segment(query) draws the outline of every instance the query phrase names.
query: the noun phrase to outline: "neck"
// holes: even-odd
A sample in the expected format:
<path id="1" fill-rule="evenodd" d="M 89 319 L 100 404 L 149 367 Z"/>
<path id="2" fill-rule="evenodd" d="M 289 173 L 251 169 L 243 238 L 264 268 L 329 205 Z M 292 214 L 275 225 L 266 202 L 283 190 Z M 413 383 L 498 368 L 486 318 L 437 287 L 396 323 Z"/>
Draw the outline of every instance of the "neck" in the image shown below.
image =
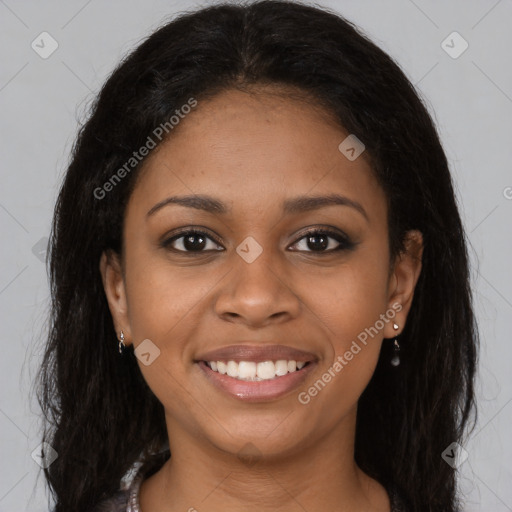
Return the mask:
<path id="1" fill-rule="evenodd" d="M 305 442 L 289 451 L 267 455 L 251 444 L 246 444 L 242 450 L 230 452 L 219 448 L 181 428 L 168 418 L 171 457 L 158 472 L 142 483 L 140 493 L 141 512 L 156 510 L 163 512 L 206 510 L 213 512 L 237 512 L 241 510 L 252 512 L 272 512 L 278 509 L 284 512 L 303 510 L 316 510 L 389 512 L 390 506 L 387 493 L 381 485 L 361 471 L 354 460 L 355 414 L 344 423 L 312 442 Z"/>

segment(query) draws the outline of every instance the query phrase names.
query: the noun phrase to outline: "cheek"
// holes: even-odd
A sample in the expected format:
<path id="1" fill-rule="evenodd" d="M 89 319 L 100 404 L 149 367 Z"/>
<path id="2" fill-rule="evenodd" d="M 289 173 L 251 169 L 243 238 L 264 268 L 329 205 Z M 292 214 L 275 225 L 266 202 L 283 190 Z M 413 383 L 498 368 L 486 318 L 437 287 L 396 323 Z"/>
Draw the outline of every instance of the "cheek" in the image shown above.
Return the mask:
<path id="1" fill-rule="evenodd" d="M 188 315 L 193 314 L 201 309 L 206 298 L 214 283 L 211 273 L 199 271 L 200 279 L 197 268 L 180 268 L 172 269 L 169 263 L 162 258 L 134 254 L 132 263 L 127 262 L 127 293 L 130 322 L 135 342 L 147 338 L 154 339 L 163 345 L 167 345 L 167 340 L 172 338 L 174 346 L 180 338 L 180 333 L 185 325 Z"/>
<path id="2" fill-rule="evenodd" d="M 353 340 L 364 340 L 366 331 L 370 328 L 373 336 L 376 341 L 373 345 L 378 352 L 379 348 L 378 340 L 383 334 L 375 335 L 373 328 L 377 322 L 378 331 L 382 331 L 380 316 L 387 310 L 388 284 L 387 259 L 376 255 L 386 253 L 368 248 L 353 254 L 347 261 L 322 278 L 316 280 L 317 285 L 313 287 L 309 285 L 309 297 L 310 305 L 328 329 L 329 336 L 332 340 L 333 352 L 342 353 L 349 349 Z"/>
<path id="3" fill-rule="evenodd" d="M 379 251 L 370 251 L 363 254 L 346 273 L 340 273 L 336 296 L 340 305 L 338 316 L 330 328 L 339 334 L 333 344 L 333 359 L 329 366 L 336 377 L 332 378 L 332 392 L 326 400 L 344 403 L 347 407 L 356 402 L 370 380 L 377 364 L 383 339 L 383 330 L 386 323 L 392 321 L 392 317 L 386 313 L 389 309 L 387 304 L 388 288 L 387 258 L 379 257 Z M 382 249 L 380 254 L 386 254 Z"/>
<path id="4" fill-rule="evenodd" d="M 189 372 L 191 364 L 189 341 L 195 334 L 198 322 L 190 321 L 197 315 L 201 315 L 205 297 L 215 282 L 204 272 L 203 279 L 193 278 L 194 270 L 172 269 L 163 259 L 133 251 L 131 257 L 126 263 L 126 285 L 129 313 L 129 319 L 135 350 L 143 340 L 149 339 L 157 348 L 158 356 L 146 366 L 141 358 L 137 361 L 142 374 L 148 385 L 167 411 L 172 411 L 173 416 L 181 418 L 180 421 L 187 425 L 190 421 L 190 412 L 194 406 L 190 399 L 190 390 L 186 384 L 190 378 Z M 189 428 L 195 426 L 190 423 Z"/>
<path id="5" fill-rule="evenodd" d="M 321 319 L 329 340 L 329 348 L 325 345 L 326 360 L 322 362 L 322 368 L 316 379 L 309 388 L 302 390 L 300 404 L 311 404 L 312 409 L 318 412 L 317 420 L 323 429 L 332 427 L 354 407 L 368 384 L 376 368 L 382 343 L 384 322 L 380 317 L 387 312 L 387 292 L 386 267 L 382 261 L 366 267 L 361 259 L 359 263 L 338 269 L 336 276 L 324 281 L 323 289 L 318 288 L 312 299 L 317 306 L 323 304 Z"/>

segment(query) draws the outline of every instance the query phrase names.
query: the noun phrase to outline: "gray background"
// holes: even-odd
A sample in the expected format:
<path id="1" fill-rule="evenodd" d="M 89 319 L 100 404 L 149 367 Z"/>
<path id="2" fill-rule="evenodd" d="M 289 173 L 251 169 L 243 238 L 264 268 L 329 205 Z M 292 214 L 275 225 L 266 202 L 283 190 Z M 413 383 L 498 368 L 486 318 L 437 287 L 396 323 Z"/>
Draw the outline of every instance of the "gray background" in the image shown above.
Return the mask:
<path id="1" fill-rule="evenodd" d="M 0 270 L 1 352 L 0 363 L 0 511 L 48 511 L 42 472 L 30 455 L 39 443 L 38 407 L 29 390 L 41 353 L 49 293 L 43 258 L 54 203 L 78 124 L 97 90 L 120 58 L 167 18 L 177 12 L 208 4 L 188 1 L 88 1 L 48 2 L 0 0 L 0 68 L 1 148 L 0 228 L 2 255 Z M 509 430 L 512 419 L 511 345 L 512 279 L 509 269 L 512 240 L 509 222 L 512 214 L 511 132 L 512 116 L 512 0 L 442 2 L 402 0 L 382 2 L 376 0 L 352 1 L 331 0 L 321 2 L 359 25 L 376 43 L 393 56 L 420 91 L 436 121 L 454 175 L 462 216 L 469 236 L 476 310 L 483 339 L 478 381 L 479 421 L 473 436 L 464 446 L 469 458 L 460 466 L 462 491 L 468 511 L 512 511 L 512 437 Z M 45 30 L 59 43 L 56 51 L 46 59 L 41 58 L 30 45 Z M 456 30 L 470 45 L 458 58 L 453 58 L 441 47 L 444 40 Z M 447 39 L 454 53 L 462 48 L 460 41 Z"/>

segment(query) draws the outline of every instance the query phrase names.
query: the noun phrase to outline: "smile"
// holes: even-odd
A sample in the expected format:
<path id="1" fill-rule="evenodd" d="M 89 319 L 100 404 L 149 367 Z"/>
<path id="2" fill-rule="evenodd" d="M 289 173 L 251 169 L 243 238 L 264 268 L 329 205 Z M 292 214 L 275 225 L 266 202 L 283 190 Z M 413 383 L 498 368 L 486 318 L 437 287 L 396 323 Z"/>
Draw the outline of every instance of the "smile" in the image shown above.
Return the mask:
<path id="1" fill-rule="evenodd" d="M 207 382 L 224 395 L 246 402 L 269 402 L 298 391 L 300 387 L 304 385 L 304 381 L 317 365 L 317 361 L 303 362 L 297 362 L 293 360 L 278 360 L 274 361 L 265 361 L 257 363 L 253 361 L 229 361 L 225 362 L 221 361 L 200 361 L 196 363 L 206 378 Z"/>
<path id="2" fill-rule="evenodd" d="M 309 363 L 302 361 L 288 360 L 266 361 L 261 362 L 249 361 L 231 361 L 205 361 L 211 370 L 238 380 L 255 382 L 259 381 L 272 380 L 300 370 Z"/>

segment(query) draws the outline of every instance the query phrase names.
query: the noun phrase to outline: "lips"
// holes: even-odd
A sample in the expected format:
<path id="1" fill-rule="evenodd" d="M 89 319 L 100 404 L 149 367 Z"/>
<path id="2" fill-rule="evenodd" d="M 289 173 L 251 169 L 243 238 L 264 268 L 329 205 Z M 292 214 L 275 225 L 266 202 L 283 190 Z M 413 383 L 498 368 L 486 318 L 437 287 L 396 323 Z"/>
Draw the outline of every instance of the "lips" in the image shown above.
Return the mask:
<path id="1" fill-rule="evenodd" d="M 238 380 L 227 375 L 223 375 L 212 370 L 203 360 L 197 363 L 202 374 L 206 377 L 206 381 L 212 384 L 215 388 L 237 400 L 249 402 L 267 402 L 276 400 L 291 394 L 299 388 L 314 370 L 316 366 L 315 362 L 308 363 L 300 370 L 269 380 L 257 381 L 253 382 Z"/>
<path id="2" fill-rule="evenodd" d="M 249 361 L 258 362 L 284 360 L 293 360 L 299 362 L 314 362 L 318 359 L 314 354 L 291 347 L 282 345 L 242 345 L 241 344 L 223 347 L 218 349 L 203 353 L 197 356 L 196 362 L 203 361 L 234 361 L 238 363 L 242 361 Z"/>
<path id="3" fill-rule="evenodd" d="M 207 381 L 220 391 L 238 400 L 250 402 L 264 402 L 276 400 L 290 394 L 300 386 L 315 369 L 318 358 L 312 353 L 281 345 L 263 345 L 234 345 L 199 354 L 195 361 Z M 275 377 L 265 374 L 256 380 L 241 380 L 239 362 L 246 366 L 258 366 L 258 375 L 260 375 L 260 366 L 267 363 L 275 369 Z M 232 376 L 218 372 L 213 366 L 225 365 L 226 361 L 228 372 L 234 375 Z M 287 372 L 281 371 L 284 362 L 289 366 Z M 235 368 L 234 374 L 229 371 L 230 366 Z"/>

